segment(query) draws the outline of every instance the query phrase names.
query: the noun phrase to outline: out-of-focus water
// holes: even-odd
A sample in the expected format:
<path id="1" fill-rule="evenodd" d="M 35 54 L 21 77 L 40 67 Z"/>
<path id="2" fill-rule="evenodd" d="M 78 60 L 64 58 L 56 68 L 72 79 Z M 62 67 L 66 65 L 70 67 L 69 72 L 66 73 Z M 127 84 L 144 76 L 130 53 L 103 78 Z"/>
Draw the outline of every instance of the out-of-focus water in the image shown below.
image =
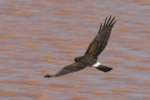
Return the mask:
<path id="1" fill-rule="evenodd" d="M 150 0 L 78 0 L 0 0 L 0 100 L 150 100 Z M 104 22 L 105 16 L 113 15 L 117 17 L 118 21 L 113 30 L 109 43 L 107 47 L 99 58 L 99 61 L 108 66 L 113 67 L 112 71 L 108 73 L 104 73 L 92 68 L 88 68 L 79 72 L 57 78 L 46 79 L 42 76 L 48 73 L 54 74 L 66 65 L 72 63 L 74 57 L 82 55 L 85 51 L 88 45 L 96 34 L 98 30 L 100 22 Z"/>

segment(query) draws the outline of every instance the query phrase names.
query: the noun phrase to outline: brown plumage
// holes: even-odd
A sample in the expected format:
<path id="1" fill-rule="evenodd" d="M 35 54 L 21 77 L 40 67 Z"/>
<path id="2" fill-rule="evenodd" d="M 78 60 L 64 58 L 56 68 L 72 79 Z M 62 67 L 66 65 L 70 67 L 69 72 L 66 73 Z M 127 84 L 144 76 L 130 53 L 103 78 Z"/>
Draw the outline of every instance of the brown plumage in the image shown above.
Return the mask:
<path id="1" fill-rule="evenodd" d="M 46 75 L 44 76 L 48 78 L 51 77 L 56 77 L 60 76 L 74 72 L 75 72 L 79 71 L 89 66 L 91 66 L 97 62 L 97 59 L 99 55 L 103 51 L 107 44 L 111 33 L 111 31 L 113 27 L 116 22 L 115 17 L 112 18 L 111 16 L 108 18 L 106 17 L 104 24 L 101 24 L 97 35 L 96 36 L 90 44 L 87 50 L 83 56 L 77 57 L 75 58 L 75 62 L 72 64 L 65 66 L 64 68 L 54 75 Z M 107 72 L 111 70 L 112 68 L 107 67 L 103 65 L 101 65 L 97 67 L 97 69 L 103 71 L 103 72 Z"/>
<path id="2" fill-rule="evenodd" d="M 103 51 L 106 46 L 111 33 L 111 31 L 113 27 L 116 22 L 115 17 L 111 18 L 111 16 L 108 18 L 106 17 L 104 24 L 101 24 L 97 35 L 94 39 L 90 44 L 87 51 L 86 51 L 85 55 L 90 55 L 96 58 L 97 58 L 99 54 Z"/>

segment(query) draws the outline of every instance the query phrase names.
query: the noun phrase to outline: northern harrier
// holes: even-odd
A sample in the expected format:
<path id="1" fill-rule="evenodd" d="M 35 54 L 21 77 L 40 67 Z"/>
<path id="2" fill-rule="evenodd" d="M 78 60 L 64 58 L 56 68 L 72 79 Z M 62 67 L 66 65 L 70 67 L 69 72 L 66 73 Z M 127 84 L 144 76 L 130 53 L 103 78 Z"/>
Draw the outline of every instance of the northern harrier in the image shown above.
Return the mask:
<path id="1" fill-rule="evenodd" d="M 111 68 L 101 64 L 102 63 L 98 62 L 97 61 L 98 56 L 99 56 L 106 46 L 108 42 L 109 36 L 110 38 L 111 31 L 113 27 L 116 22 L 116 21 L 115 17 L 111 17 L 111 15 L 108 19 L 106 16 L 105 22 L 102 24 L 101 24 L 98 32 L 96 36 L 90 44 L 87 50 L 83 56 L 76 57 L 74 60 L 74 63 L 71 64 L 64 67 L 64 68 L 54 75 L 48 75 L 48 74 L 43 77 L 49 78 L 52 77 L 56 77 L 68 74 L 70 73 L 79 71 L 89 66 L 92 66 L 99 70 L 105 72 L 107 72 L 113 69 Z"/>

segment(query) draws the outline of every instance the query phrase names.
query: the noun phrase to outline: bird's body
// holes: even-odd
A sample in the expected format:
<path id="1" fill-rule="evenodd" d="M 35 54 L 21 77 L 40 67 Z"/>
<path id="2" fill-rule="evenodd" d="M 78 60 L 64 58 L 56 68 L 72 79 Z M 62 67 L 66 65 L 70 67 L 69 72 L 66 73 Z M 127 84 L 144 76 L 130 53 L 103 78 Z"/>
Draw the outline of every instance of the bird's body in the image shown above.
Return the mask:
<path id="1" fill-rule="evenodd" d="M 97 62 L 97 58 L 95 58 L 89 55 L 86 55 L 78 58 L 80 59 L 78 60 L 77 61 L 75 57 L 75 62 L 80 62 L 84 64 L 86 66 L 91 66 Z"/>
<path id="2" fill-rule="evenodd" d="M 100 26 L 100 28 L 97 35 L 96 36 L 90 44 L 87 50 L 83 56 L 76 57 L 74 60 L 75 62 L 72 64 L 65 66 L 64 68 L 54 75 L 45 75 L 45 77 L 56 77 L 60 76 L 74 72 L 80 71 L 81 70 L 87 67 L 94 66 L 92 67 L 97 67 L 95 68 L 104 72 L 107 72 L 111 70 L 112 68 L 105 66 L 98 62 L 97 63 L 97 59 L 101 52 L 103 51 L 107 44 L 108 40 L 110 36 L 111 31 L 113 27 L 116 22 L 115 17 L 112 18 L 111 15 L 108 19 L 107 16 L 103 25 L 102 23 Z"/>

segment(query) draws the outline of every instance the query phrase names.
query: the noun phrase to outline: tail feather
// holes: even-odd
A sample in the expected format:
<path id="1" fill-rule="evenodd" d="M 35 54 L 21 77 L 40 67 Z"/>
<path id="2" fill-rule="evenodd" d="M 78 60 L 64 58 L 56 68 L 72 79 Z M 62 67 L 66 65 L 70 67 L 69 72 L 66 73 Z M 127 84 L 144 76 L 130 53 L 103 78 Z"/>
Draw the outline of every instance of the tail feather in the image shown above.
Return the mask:
<path id="1" fill-rule="evenodd" d="M 102 65 L 100 65 L 97 67 L 95 68 L 97 69 L 104 72 L 108 72 L 112 70 L 112 68 Z"/>

